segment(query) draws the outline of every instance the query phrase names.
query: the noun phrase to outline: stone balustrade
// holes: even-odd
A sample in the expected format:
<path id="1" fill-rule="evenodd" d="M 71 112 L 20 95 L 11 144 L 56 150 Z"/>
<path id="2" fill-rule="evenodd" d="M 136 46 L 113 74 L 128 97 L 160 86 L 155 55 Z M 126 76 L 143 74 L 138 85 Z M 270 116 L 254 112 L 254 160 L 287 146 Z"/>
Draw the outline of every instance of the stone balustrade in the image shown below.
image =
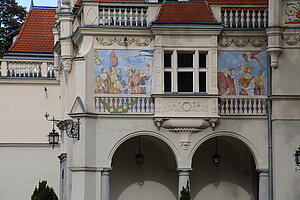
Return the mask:
<path id="1" fill-rule="evenodd" d="M 147 18 L 148 14 L 148 7 L 138 6 L 99 6 L 99 25 L 102 26 L 128 26 L 139 27 L 143 27 L 147 26 L 148 22 Z"/>
<path id="2" fill-rule="evenodd" d="M 221 97 L 219 104 L 219 115 L 266 115 L 267 113 L 267 101 L 266 97 L 244 97 L 234 96 L 232 97 Z"/>
<path id="3" fill-rule="evenodd" d="M 229 7 L 231 8 L 221 8 L 221 21 L 223 25 L 227 28 L 246 28 L 250 29 L 257 28 L 266 28 L 268 25 L 268 13 L 267 8 L 235 8 Z"/>
<path id="4" fill-rule="evenodd" d="M 119 95 L 115 96 L 109 95 L 98 95 L 100 96 L 95 96 L 95 107 L 97 112 L 103 114 L 153 114 L 154 112 L 154 104 L 153 99 L 149 96 L 141 95 L 135 96 L 137 95 Z"/>
<path id="5" fill-rule="evenodd" d="M 112 95 L 107 94 L 103 95 L 95 95 L 95 105 L 96 113 L 103 114 L 155 114 L 154 102 L 155 98 L 149 96 L 141 95 Z M 227 115 L 249 115 L 258 116 L 267 115 L 267 101 L 266 97 L 249 97 L 233 96 L 228 97 L 221 97 L 219 100 L 218 114 L 222 116 Z M 189 102 L 179 103 L 181 102 L 175 104 L 183 106 L 182 116 L 185 116 L 187 111 L 184 110 Z M 168 103 L 170 107 L 171 105 L 173 110 L 179 106 L 172 106 L 169 101 Z M 195 100 L 199 101 L 202 99 L 192 98 Z M 193 101 L 190 105 L 196 105 Z M 163 115 L 158 116 L 163 118 Z M 200 109 L 199 105 L 196 107 Z M 182 102 L 182 97 L 180 99 Z"/>
<path id="6" fill-rule="evenodd" d="M 50 78 L 55 78 L 56 76 L 54 68 L 54 62 L 34 61 L 28 61 L 24 60 L 20 61 L 16 61 L 16 60 L 12 61 L 6 60 L 8 61 L 3 60 L 1 64 L 1 77 L 17 77 L 22 78 L 26 77 L 31 78 L 37 77 Z"/>

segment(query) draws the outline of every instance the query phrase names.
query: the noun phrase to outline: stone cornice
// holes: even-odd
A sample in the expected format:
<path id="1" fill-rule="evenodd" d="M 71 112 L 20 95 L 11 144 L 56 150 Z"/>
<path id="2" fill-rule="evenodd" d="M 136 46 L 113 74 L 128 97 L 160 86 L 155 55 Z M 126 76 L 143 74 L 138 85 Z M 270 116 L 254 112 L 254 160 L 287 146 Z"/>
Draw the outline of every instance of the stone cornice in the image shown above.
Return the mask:
<path id="1" fill-rule="evenodd" d="M 48 85 L 59 85 L 59 81 L 55 79 L 45 78 L 37 78 L 27 77 L 29 78 L 23 77 L 19 78 L 5 77 L 1 77 L 0 80 L 0 84 L 23 84 L 21 85 L 30 84 L 35 84 L 39 85 L 43 84 Z"/>

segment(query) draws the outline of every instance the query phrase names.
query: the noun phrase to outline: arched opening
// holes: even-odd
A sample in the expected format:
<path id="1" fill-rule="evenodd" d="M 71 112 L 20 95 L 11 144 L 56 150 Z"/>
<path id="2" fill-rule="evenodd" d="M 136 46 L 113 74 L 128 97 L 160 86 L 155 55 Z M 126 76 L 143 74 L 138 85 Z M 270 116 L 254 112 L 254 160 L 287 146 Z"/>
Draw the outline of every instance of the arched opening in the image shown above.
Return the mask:
<path id="1" fill-rule="evenodd" d="M 234 199 L 245 200 L 258 200 L 258 174 L 256 170 L 254 159 L 250 151 L 246 145 L 236 138 L 225 136 L 219 136 L 208 140 L 201 145 L 194 154 L 190 179 L 191 181 L 191 192 L 192 200 L 208 199 L 219 200 L 230 200 Z M 220 164 L 216 167 L 213 163 L 213 155 L 216 151 L 216 147 L 220 158 Z"/>
<path id="2" fill-rule="evenodd" d="M 113 156 L 112 163 L 112 169 L 110 177 L 111 184 L 110 200 L 124 200 L 128 199 L 133 200 L 154 200 L 152 199 L 161 200 L 173 200 L 177 198 L 177 189 L 178 177 L 176 169 L 176 161 L 173 153 L 169 146 L 160 139 L 150 136 L 142 135 L 144 136 L 138 136 L 129 139 L 119 146 Z M 144 163 L 139 167 L 135 161 L 135 156 L 139 151 L 139 137 L 140 137 L 140 150 L 144 157 Z"/>

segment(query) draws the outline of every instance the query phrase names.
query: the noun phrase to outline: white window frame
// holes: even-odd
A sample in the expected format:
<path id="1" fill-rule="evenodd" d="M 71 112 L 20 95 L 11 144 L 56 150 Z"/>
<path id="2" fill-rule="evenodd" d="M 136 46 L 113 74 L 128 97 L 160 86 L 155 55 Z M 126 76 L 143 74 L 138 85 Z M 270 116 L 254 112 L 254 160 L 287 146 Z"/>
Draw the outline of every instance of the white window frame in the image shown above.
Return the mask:
<path id="1" fill-rule="evenodd" d="M 173 50 L 164 49 L 164 54 L 167 53 L 172 53 L 171 56 L 171 68 L 166 68 L 163 65 L 164 69 L 164 73 L 167 72 L 171 72 L 171 92 L 165 92 L 164 87 L 163 89 L 164 93 L 208 93 L 208 51 L 191 49 L 187 50 L 188 49 L 171 49 Z M 178 92 L 178 72 L 193 72 L 193 91 L 191 92 Z M 181 53 L 193 53 L 193 68 L 178 68 L 178 54 Z M 200 72 L 205 72 L 206 76 L 206 90 L 207 91 L 203 92 L 198 91 L 200 90 L 199 86 L 200 76 L 199 77 Z M 206 56 L 206 67 L 204 68 L 200 67 L 200 54 L 205 54 Z"/>

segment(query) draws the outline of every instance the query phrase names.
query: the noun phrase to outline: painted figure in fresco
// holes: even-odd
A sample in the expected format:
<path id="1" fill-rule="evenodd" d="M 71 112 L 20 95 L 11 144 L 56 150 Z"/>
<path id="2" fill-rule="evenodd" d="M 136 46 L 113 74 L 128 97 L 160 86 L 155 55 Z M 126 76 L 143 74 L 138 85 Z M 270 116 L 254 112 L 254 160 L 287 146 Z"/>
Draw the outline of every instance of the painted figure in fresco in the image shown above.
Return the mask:
<path id="1" fill-rule="evenodd" d="M 236 91 L 235 87 L 234 80 L 230 75 L 229 70 L 227 67 L 225 67 L 223 72 L 218 71 L 218 84 L 219 94 L 224 95 L 236 95 Z"/>
<path id="2" fill-rule="evenodd" d="M 120 94 L 122 89 L 122 85 L 118 79 L 118 78 L 115 73 L 115 68 L 111 66 L 110 68 L 109 66 L 109 71 L 110 73 L 109 78 L 110 82 L 109 93 L 114 94 Z"/>
<path id="3" fill-rule="evenodd" d="M 118 79 L 118 80 L 121 84 L 122 86 L 122 90 L 121 88 L 122 92 L 122 93 L 127 94 L 128 94 L 128 90 L 124 88 L 126 88 L 126 86 L 125 77 L 121 70 L 119 69 L 117 70 L 116 71 L 116 75 Z"/>
<path id="4" fill-rule="evenodd" d="M 244 70 L 245 74 L 241 77 L 240 81 L 242 88 L 241 95 L 250 95 L 248 91 L 250 89 L 248 88 L 251 83 L 254 78 L 252 74 L 251 75 L 252 71 L 252 67 L 245 67 Z M 252 85 L 250 86 L 251 88 L 252 86 Z"/>
<path id="5" fill-rule="evenodd" d="M 143 80 L 149 76 L 150 65 L 148 64 L 146 64 L 147 69 L 147 73 L 145 75 L 140 69 L 138 73 L 136 73 L 136 69 L 134 68 L 131 69 L 132 74 L 130 82 L 131 88 L 132 86 L 131 94 L 143 94 L 145 92 L 141 85 L 140 85 Z M 138 68 L 141 69 L 143 68 Z"/>
<path id="6" fill-rule="evenodd" d="M 101 73 L 99 77 L 99 93 L 108 93 L 109 89 L 109 85 L 110 81 L 109 80 L 109 76 L 105 68 L 101 68 Z"/>
<path id="7" fill-rule="evenodd" d="M 264 70 L 259 70 L 259 77 L 258 75 L 255 79 L 255 95 L 266 95 L 266 93 L 264 83 Z"/>
<path id="8" fill-rule="evenodd" d="M 231 77 L 234 81 L 235 93 L 237 95 L 239 94 L 240 88 L 239 77 L 237 73 L 235 73 L 235 69 L 231 68 L 229 71 Z"/>
<path id="9" fill-rule="evenodd" d="M 97 93 L 101 93 L 100 90 L 100 76 L 96 76 L 95 85 L 94 92 Z"/>

